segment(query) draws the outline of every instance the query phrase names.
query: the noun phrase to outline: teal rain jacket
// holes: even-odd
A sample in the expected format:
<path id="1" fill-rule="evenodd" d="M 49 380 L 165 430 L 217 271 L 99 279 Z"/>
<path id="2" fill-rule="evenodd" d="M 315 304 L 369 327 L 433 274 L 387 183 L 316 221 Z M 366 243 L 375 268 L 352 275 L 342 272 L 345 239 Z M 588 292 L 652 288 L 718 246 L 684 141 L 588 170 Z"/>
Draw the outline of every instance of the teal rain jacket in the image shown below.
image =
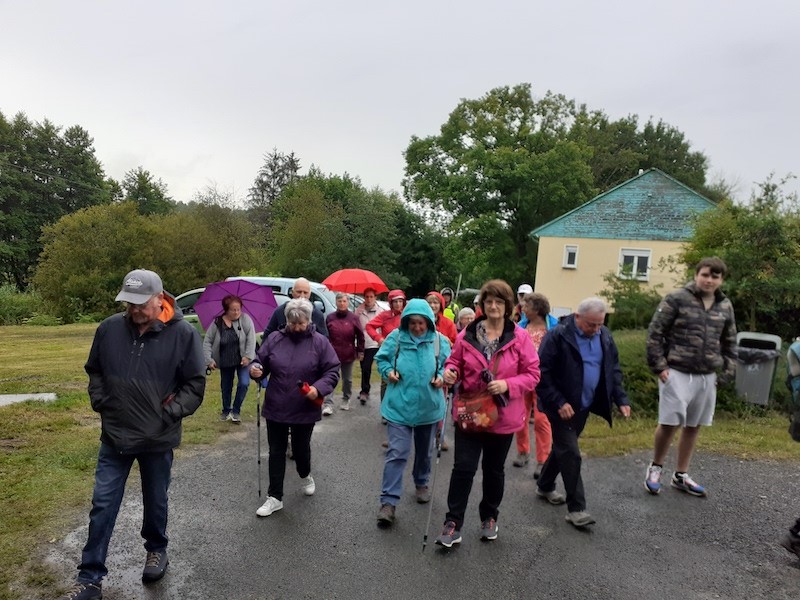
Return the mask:
<path id="1" fill-rule="evenodd" d="M 390 372 L 395 369 L 400 375 L 400 381 L 396 383 L 389 382 L 381 407 L 381 415 L 392 423 L 409 426 L 427 425 L 440 421 L 445 415 L 445 401 L 443 389 L 432 387 L 431 382 L 435 376 L 443 376 L 443 364 L 450 354 L 450 345 L 447 338 L 437 333 L 434 323 L 434 314 L 425 300 L 412 298 L 402 312 L 400 327 L 389 334 L 382 344 L 376 356 L 377 368 L 382 378 L 387 380 Z M 411 315 L 423 316 L 428 321 L 428 330 L 419 340 L 415 340 L 409 331 L 408 322 Z M 439 352 L 437 361 L 434 339 L 437 335 L 439 339 Z"/>

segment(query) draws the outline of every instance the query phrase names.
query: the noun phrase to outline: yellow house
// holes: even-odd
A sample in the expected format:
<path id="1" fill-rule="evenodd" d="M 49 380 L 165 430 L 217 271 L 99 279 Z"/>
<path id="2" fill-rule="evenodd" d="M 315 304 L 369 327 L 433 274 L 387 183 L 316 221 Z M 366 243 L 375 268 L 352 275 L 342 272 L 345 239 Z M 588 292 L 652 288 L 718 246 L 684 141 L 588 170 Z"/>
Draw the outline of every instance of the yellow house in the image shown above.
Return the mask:
<path id="1" fill-rule="evenodd" d="M 712 202 L 658 169 L 650 169 L 598 196 L 583 205 L 532 231 L 530 235 L 539 242 L 534 290 L 548 296 L 554 315 L 570 314 L 585 297 L 597 295 L 606 287 L 603 277 L 611 271 L 621 276 L 625 272 L 650 286 L 663 285 L 659 292 L 666 293 L 684 284 L 682 279 L 676 280 L 674 274 L 659 266 L 661 260 L 674 256 L 692 233 L 692 217 L 716 206 Z"/>

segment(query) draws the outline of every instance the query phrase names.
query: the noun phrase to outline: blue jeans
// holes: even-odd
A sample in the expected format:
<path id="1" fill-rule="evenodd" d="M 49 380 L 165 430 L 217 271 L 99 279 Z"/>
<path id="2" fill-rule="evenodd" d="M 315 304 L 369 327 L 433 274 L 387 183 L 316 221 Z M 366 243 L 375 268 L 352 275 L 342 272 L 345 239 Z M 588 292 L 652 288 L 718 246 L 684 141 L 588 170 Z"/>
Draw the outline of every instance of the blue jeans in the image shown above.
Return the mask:
<path id="1" fill-rule="evenodd" d="M 164 551 L 169 543 L 166 533 L 168 506 L 168 490 L 173 459 L 173 451 L 133 454 L 120 454 L 111 447 L 101 442 L 96 469 L 88 538 L 83 550 L 77 580 L 86 583 L 99 583 L 108 573 L 105 563 L 109 544 L 123 497 L 126 482 L 134 460 L 138 461 L 141 478 L 143 502 L 143 523 L 141 531 L 146 551 Z"/>
<path id="2" fill-rule="evenodd" d="M 390 422 L 387 424 L 388 446 L 385 458 L 380 503 L 397 506 L 402 493 L 404 470 L 410 454 L 412 445 L 412 438 L 415 452 L 412 473 L 413 479 L 416 486 L 427 486 L 431 471 L 431 458 L 433 450 L 436 423 L 414 427 L 401 425 Z"/>
<path id="3" fill-rule="evenodd" d="M 220 368 L 221 393 L 222 397 L 222 414 L 226 415 L 231 412 L 238 415 L 241 411 L 241 407 L 245 399 L 250 381 L 249 370 L 249 366 L 238 366 L 236 367 L 230 367 Z M 232 409 L 231 408 L 231 400 L 234 376 L 237 375 L 238 383 Z"/>

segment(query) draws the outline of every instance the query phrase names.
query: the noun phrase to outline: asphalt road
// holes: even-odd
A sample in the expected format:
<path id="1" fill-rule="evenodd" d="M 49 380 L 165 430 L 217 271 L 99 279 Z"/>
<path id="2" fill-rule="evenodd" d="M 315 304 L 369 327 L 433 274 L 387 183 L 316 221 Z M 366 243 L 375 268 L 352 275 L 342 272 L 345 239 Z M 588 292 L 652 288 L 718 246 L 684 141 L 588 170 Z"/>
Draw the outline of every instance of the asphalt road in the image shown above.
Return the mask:
<path id="1" fill-rule="evenodd" d="M 564 522 L 565 506 L 553 507 L 535 497 L 531 468 L 512 468 L 513 448 L 507 463 L 505 498 L 501 507 L 499 538 L 493 542 L 479 542 L 478 506 L 481 475 L 477 475 L 460 546 L 447 551 L 432 544 L 443 521 L 453 451 L 443 453 L 438 469 L 427 549 L 422 552 L 428 506 L 415 504 L 410 471 L 393 530 L 375 527 L 383 457 L 377 400 L 347 412 L 338 411 L 317 425 L 312 440 L 312 469 L 318 492 L 312 497 L 303 497 L 293 462 L 288 463 L 284 509 L 264 519 L 254 513 L 263 500 L 257 494 L 255 409 L 249 397 L 243 426 L 214 447 L 180 453 L 176 458 L 170 495 L 170 567 L 163 580 L 147 588 L 139 581 L 145 555 L 140 539 L 141 501 L 138 478 L 131 477 L 109 554 L 109 574 L 103 586 L 106 600 L 328 598 L 605 598 L 638 600 L 648 597 L 693 598 L 797 598 L 800 593 L 800 562 L 777 544 L 777 540 L 800 513 L 800 463 L 746 462 L 707 454 L 700 447 L 691 474 L 710 489 L 709 499 L 698 499 L 668 488 L 658 496 L 647 495 L 642 484 L 648 454 L 642 453 L 619 458 L 585 460 L 583 470 L 589 510 L 599 522 L 585 533 Z M 86 537 L 89 497 L 85 514 L 75 530 L 53 544 L 48 560 L 69 582 Z M 263 494 L 266 498 L 266 439 L 262 439 Z"/>

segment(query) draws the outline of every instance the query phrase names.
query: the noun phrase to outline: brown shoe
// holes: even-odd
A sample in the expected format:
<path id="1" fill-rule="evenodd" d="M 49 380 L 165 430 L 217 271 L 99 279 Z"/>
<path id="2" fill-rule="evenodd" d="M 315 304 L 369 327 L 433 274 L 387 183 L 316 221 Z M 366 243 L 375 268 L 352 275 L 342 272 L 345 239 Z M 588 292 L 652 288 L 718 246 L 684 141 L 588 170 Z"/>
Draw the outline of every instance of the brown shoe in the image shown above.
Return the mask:
<path id="1" fill-rule="evenodd" d="M 430 490 L 428 486 L 416 486 L 416 501 L 421 504 L 427 503 L 431 501 L 431 494 Z"/>
<path id="2" fill-rule="evenodd" d="M 382 504 L 378 512 L 377 517 L 378 526 L 385 527 L 390 527 L 394 523 L 395 519 L 395 506 L 388 504 Z"/>
<path id="3" fill-rule="evenodd" d="M 382 447 L 384 448 L 388 448 L 388 441 L 383 441 L 382 443 Z"/>

